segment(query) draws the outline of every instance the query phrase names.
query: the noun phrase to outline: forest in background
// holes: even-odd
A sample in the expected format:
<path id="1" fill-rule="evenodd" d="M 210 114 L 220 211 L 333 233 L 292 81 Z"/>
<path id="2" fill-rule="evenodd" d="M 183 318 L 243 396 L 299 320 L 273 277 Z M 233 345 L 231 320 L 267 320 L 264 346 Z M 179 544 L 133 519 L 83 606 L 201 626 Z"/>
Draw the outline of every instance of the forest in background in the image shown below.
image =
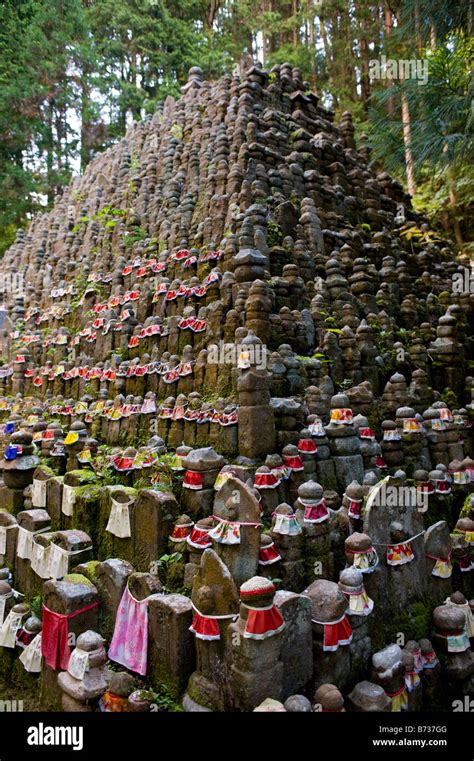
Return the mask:
<path id="1" fill-rule="evenodd" d="M 336 113 L 337 120 L 345 110 L 352 112 L 358 135 L 368 134 L 374 164 L 398 178 L 413 196 L 415 207 L 427 214 L 433 227 L 442 230 L 468 252 L 474 193 L 474 122 L 472 68 L 473 49 L 473 0 L 178 0 L 2 0 L 0 7 L 0 255 L 13 240 L 17 228 L 24 226 L 34 212 L 49 207 L 73 174 L 84 169 L 93 156 L 121 138 L 131 120 L 141 119 L 169 94 L 177 96 L 191 66 L 199 65 L 209 80 L 230 71 L 245 52 L 267 68 L 287 61 L 301 69 L 304 79 Z M 414 77 L 401 70 L 400 61 L 419 63 Z M 374 62 L 385 62 L 385 68 L 377 68 Z"/>

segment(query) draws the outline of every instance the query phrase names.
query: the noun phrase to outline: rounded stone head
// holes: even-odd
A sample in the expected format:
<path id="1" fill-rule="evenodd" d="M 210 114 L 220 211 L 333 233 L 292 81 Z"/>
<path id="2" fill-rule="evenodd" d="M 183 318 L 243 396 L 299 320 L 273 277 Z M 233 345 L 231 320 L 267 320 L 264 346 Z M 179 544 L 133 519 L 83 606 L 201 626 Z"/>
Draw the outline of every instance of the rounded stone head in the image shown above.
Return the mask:
<path id="1" fill-rule="evenodd" d="M 352 567 L 347 568 L 340 572 L 339 581 L 339 587 L 344 592 L 360 591 L 363 587 L 363 575 L 361 571 L 352 566 Z"/>
<path id="2" fill-rule="evenodd" d="M 322 710 L 334 712 L 342 711 L 344 707 L 344 697 L 336 686 L 331 684 L 323 684 L 315 692 L 313 700 L 313 706 L 321 706 Z"/>
<path id="3" fill-rule="evenodd" d="M 312 712 L 312 707 L 310 702 L 305 696 L 299 695 L 292 695 L 285 701 L 284 706 L 287 712 Z"/>

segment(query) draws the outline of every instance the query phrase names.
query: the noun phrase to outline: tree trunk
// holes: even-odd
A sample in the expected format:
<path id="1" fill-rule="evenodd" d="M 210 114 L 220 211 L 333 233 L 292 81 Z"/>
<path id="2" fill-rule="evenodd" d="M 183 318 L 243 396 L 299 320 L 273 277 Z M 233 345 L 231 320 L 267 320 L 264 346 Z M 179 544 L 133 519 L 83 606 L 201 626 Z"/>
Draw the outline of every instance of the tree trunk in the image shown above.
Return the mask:
<path id="1" fill-rule="evenodd" d="M 365 114 L 368 115 L 368 103 L 370 96 L 369 67 L 369 59 L 367 38 L 366 25 L 366 20 L 364 16 L 365 10 L 362 6 L 360 9 L 360 13 L 357 13 L 358 29 L 360 56 L 361 60 L 360 69 L 361 98 Z"/>
<path id="2" fill-rule="evenodd" d="M 313 9 L 313 5 L 312 0 L 308 0 L 308 14 L 309 12 L 308 20 L 309 42 L 309 46 L 311 51 L 312 71 L 312 84 L 314 88 L 317 86 L 316 50 L 315 29 L 315 15 Z"/>
<path id="3" fill-rule="evenodd" d="M 423 47 L 422 36 L 421 34 L 420 21 L 419 4 L 420 3 L 416 2 L 414 9 L 415 36 L 417 49 L 419 53 Z"/>
<path id="4" fill-rule="evenodd" d="M 393 25 L 393 14 L 391 9 L 386 3 L 385 12 L 385 32 L 386 42 L 388 43 L 392 31 Z M 387 111 L 389 115 L 393 115 L 395 106 L 393 97 L 389 97 L 387 104 Z M 393 79 L 387 75 L 387 88 L 391 88 L 393 85 Z M 388 47 L 386 44 L 386 49 Z"/>
<path id="5" fill-rule="evenodd" d="M 320 31 L 321 37 L 323 44 L 325 55 L 328 71 L 328 77 L 330 85 L 334 85 L 334 73 L 333 62 L 332 49 L 329 42 L 324 20 L 320 16 Z M 337 105 L 337 97 L 333 92 L 332 96 L 333 104 L 332 103 L 334 109 Z"/>
<path id="6" fill-rule="evenodd" d="M 413 154 L 411 146 L 411 129 L 410 116 L 408 102 L 406 95 L 402 93 L 401 97 L 402 105 L 402 113 L 403 135 L 405 150 L 405 159 L 408 191 L 412 197 L 416 193 L 416 188 Z"/>
<path id="7" fill-rule="evenodd" d="M 216 15 L 219 9 L 220 5 L 219 0 L 210 0 L 207 14 L 206 15 L 206 25 L 208 30 L 212 29 Z"/>
<path id="8" fill-rule="evenodd" d="M 276 47 L 275 36 L 274 32 L 270 32 L 268 36 L 268 54 L 270 58 L 275 51 Z M 274 4 L 274 0 L 269 0 L 268 10 L 272 14 L 275 10 Z"/>
<path id="9" fill-rule="evenodd" d="M 297 18 L 298 12 L 298 0 L 293 0 L 292 5 L 292 15 L 294 20 L 293 35 L 293 43 L 296 47 L 299 43 L 299 30 Z"/>
<path id="10" fill-rule="evenodd" d="M 457 218 L 458 206 L 457 196 L 454 187 L 454 176 L 452 168 L 448 166 L 446 172 L 449 197 L 449 205 L 452 212 L 451 217 L 452 225 L 457 243 L 462 246 L 464 242 L 460 223 Z M 443 153 L 447 154 L 449 149 L 447 143 L 445 143 L 443 149 Z"/>
<path id="11" fill-rule="evenodd" d="M 54 159 L 54 141 L 53 130 L 54 108 L 53 99 L 49 99 L 47 106 L 47 129 L 46 133 L 47 137 L 46 148 L 46 152 L 47 156 L 46 161 L 46 172 L 47 194 L 48 206 L 52 206 L 54 201 L 53 173 Z"/>
<path id="12" fill-rule="evenodd" d="M 464 243 L 460 222 L 457 216 L 458 206 L 457 197 L 453 185 L 453 179 L 452 174 L 449 170 L 447 174 L 449 183 L 449 195 L 450 207 L 452 210 L 452 218 L 453 228 L 455 235 L 456 241 L 461 247 Z"/>
<path id="13" fill-rule="evenodd" d="M 350 3 L 345 3 L 340 15 L 339 36 L 339 43 L 342 54 L 342 80 L 344 89 L 349 97 L 355 102 L 359 101 L 356 85 L 356 75 L 354 63 L 354 43 L 350 19 Z"/>
<path id="14" fill-rule="evenodd" d="M 89 75 L 90 71 L 89 65 L 84 61 L 81 76 L 81 96 L 80 119 L 81 123 L 80 132 L 80 164 L 81 172 L 85 172 L 84 171 L 91 158 L 91 147 L 90 140 L 91 130 L 90 109 L 91 99 Z"/>

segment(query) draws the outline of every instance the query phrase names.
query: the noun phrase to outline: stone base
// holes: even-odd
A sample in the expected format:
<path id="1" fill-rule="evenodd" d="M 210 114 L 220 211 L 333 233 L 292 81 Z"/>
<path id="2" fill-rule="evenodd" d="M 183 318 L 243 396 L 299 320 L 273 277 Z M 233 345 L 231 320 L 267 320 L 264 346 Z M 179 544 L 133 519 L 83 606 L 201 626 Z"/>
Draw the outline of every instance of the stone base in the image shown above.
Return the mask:
<path id="1" fill-rule="evenodd" d="M 213 489 L 192 490 L 188 489 L 183 489 L 182 498 L 182 505 L 185 511 L 193 520 L 197 520 L 212 515 L 214 495 L 215 494 Z"/>
<path id="2" fill-rule="evenodd" d="M 344 457 L 333 457 L 339 491 L 344 492 L 346 488 L 351 482 L 355 480 L 362 484 L 364 477 L 364 470 L 362 457 L 359 455 L 351 455 Z"/>
<path id="3" fill-rule="evenodd" d="M 317 462 L 317 481 L 322 485 L 325 490 L 331 490 L 338 491 L 338 483 L 335 468 L 334 461 L 332 460 L 323 460 Z"/>
<path id="4" fill-rule="evenodd" d="M 251 458 L 264 459 L 267 454 L 275 451 L 276 434 L 272 408 L 268 406 L 262 406 L 246 407 L 242 406 L 239 410 L 239 454 Z"/>
<path id="5" fill-rule="evenodd" d="M 278 662 L 274 667 L 266 670 L 259 670 L 258 674 L 254 672 L 245 672 L 238 669 L 233 665 L 231 669 L 232 691 L 234 698 L 236 707 L 243 711 L 253 711 L 261 702 L 267 698 L 272 698 L 276 700 L 280 700 L 282 692 L 284 666 L 282 662 Z"/>
<path id="6" fill-rule="evenodd" d="M 22 490 L 11 489 L 3 485 L 0 488 L 0 509 L 3 509 L 15 515 L 24 509 L 24 495 Z"/>
<path id="7" fill-rule="evenodd" d="M 212 710 L 201 705 L 196 702 L 186 693 L 183 698 L 182 702 L 183 708 L 185 712 L 213 712 Z"/>

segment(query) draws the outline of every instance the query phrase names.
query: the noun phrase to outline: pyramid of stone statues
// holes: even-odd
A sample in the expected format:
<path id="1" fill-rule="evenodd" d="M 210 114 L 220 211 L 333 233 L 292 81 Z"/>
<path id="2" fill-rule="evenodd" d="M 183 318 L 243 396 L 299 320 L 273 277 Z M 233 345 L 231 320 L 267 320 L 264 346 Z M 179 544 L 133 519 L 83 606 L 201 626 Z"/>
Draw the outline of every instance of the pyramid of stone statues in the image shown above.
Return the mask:
<path id="1" fill-rule="evenodd" d="M 0 379 L 0 684 L 15 679 L 48 710 L 149 711 L 154 696 L 187 710 L 304 710 L 413 711 L 449 704 L 473 687 L 474 657 L 471 652 L 474 543 L 471 356 L 473 312 L 469 264 L 415 212 L 401 185 L 375 165 L 364 135 L 357 146 L 350 114 L 344 113 L 339 124 L 295 68 L 286 63 L 267 72 L 255 65 L 211 83 L 194 67 L 179 99 L 168 97 L 151 117 L 130 126 L 124 139 L 94 159 L 57 199 L 51 211 L 34 217 L 0 262 L 3 296 Z"/>

